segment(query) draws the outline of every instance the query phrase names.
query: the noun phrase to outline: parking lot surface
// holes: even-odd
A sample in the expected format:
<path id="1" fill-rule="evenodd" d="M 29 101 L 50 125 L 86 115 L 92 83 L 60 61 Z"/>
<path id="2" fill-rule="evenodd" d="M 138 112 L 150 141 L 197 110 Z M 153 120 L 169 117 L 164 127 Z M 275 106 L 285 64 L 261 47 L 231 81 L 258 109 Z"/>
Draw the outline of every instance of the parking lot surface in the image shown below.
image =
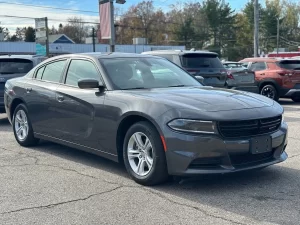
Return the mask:
<path id="1" fill-rule="evenodd" d="M 0 224 L 37 224 L 41 225 L 54 224 L 150 224 L 299 224 L 300 216 L 300 105 L 284 99 L 281 103 L 285 108 L 285 119 L 289 125 L 289 144 L 287 150 L 290 158 L 283 163 L 267 168 L 263 170 L 226 175 L 203 176 L 192 179 L 180 181 L 171 181 L 166 184 L 149 188 L 138 185 L 129 178 L 123 166 L 100 157 L 48 142 L 43 142 L 35 148 L 24 148 L 19 146 L 15 140 L 11 126 L 8 121 L 5 114 L 0 114 Z"/>

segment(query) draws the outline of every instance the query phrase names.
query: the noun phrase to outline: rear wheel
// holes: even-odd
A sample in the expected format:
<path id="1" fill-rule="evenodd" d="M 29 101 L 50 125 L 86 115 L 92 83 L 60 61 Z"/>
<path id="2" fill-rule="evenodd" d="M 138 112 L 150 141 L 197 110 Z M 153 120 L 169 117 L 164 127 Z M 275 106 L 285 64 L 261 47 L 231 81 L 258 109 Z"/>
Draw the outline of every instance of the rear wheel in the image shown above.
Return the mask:
<path id="1" fill-rule="evenodd" d="M 13 115 L 13 129 L 15 137 L 18 143 L 22 146 L 26 147 L 35 145 L 40 141 L 34 137 L 33 131 L 30 120 L 29 120 L 27 107 L 23 104 L 19 104 L 16 108 Z"/>
<path id="2" fill-rule="evenodd" d="M 130 175 L 136 182 L 140 184 L 149 186 L 158 184 L 164 182 L 168 179 L 167 166 L 165 154 L 161 140 L 159 134 L 153 125 L 147 122 L 138 122 L 131 127 L 128 131 L 125 137 L 123 148 L 123 157 L 125 165 L 127 171 Z"/>
<path id="3" fill-rule="evenodd" d="M 295 102 L 299 103 L 300 101 L 300 96 L 297 96 L 290 98 Z"/>
<path id="4" fill-rule="evenodd" d="M 266 84 L 268 85 L 264 85 L 261 89 L 260 94 L 269 98 L 273 100 L 278 101 L 279 97 L 276 89 L 272 84 Z"/>

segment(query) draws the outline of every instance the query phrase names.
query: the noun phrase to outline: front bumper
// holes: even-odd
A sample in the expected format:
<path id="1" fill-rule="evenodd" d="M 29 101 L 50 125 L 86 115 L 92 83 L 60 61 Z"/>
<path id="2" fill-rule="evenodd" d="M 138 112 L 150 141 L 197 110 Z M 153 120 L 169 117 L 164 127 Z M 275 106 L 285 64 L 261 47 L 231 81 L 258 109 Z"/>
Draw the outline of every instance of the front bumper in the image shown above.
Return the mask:
<path id="1" fill-rule="evenodd" d="M 272 152 L 257 154 L 255 155 L 250 153 L 250 138 L 245 138 L 230 140 L 223 140 L 221 136 L 190 135 L 174 132 L 166 138 L 167 150 L 166 155 L 168 166 L 168 171 L 170 175 L 185 176 L 204 174 L 222 174 L 254 169 L 268 166 L 285 161 L 288 156 L 285 151 L 287 144 L 287 136 L 288 128 L 286 123 L 282 123 L 280 129 L 270 135 L 272 140 Z"/>

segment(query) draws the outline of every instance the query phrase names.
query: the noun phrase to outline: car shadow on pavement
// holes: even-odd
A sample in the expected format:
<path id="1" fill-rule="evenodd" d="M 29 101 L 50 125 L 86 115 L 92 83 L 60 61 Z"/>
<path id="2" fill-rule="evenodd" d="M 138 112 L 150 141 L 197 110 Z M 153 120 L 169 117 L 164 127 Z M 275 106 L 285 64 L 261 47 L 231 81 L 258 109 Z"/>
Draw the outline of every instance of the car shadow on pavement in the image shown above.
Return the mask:
<path id="1" fill-rule="evenodd" d="M 41 141 L 38 146 L 32 147 L 31 148 L 31 149 L 48 154 L 54 155 L 63 159 L 70 160 L 77 163 L 82 164 L 86 166 L 91 167 L 109 172 L 112 172 L 121 176 L 123 176 L 128 177 L 125 168 L 121 163 L 117 163 L 102 157 L 89 153 L 58 144 L 46 141 Z"/>
<path id="2" fill-rule="evenodd" d="M 213 212 L 219 212 L 225 215 L 229 212 L 244 217 L 261 222 L 268 222 L 280 224 L 297 224 L 297 218 L 294 214 L 299 214 L 300 202 L 299 195 L 300 197 L 300 171 L 286 167 L 284 162 L 283 164 L 271 166 L 263 170 L 259 170 L 223 175 L 204 175 L 189 179 L 174 179 L 162 185 L 149 187 L 162 195 L 166 195 L 166 199 L 171 198 L 170 202 L 174 203 L 174 199 L 183 207 L 190 207 L 200 211 L 205 211 L 206 207 L 211 207 Z M 49 142 L 43 142 L 38 146 L 34 148 L 34 150 L 54 155 L 61 158 L 111 173 L 118 176 L 124 177 L 124 179 L 130 179 L 123 165 L 111 161 L 104 158 Z M 191 203 L 181 203 L 187 200 Z"/>

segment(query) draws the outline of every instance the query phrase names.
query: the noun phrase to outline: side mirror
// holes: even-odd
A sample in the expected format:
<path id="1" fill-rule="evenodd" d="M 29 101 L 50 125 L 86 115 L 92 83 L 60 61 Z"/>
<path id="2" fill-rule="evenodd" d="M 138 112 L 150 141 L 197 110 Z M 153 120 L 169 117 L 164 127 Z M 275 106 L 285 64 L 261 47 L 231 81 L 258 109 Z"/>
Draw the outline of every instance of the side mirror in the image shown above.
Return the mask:
<path id="1" fill-rule="evenodd" d="M 94 88 L 103 89 L 104 87 L 104 85 L 102 83 L 95 79 L 89 78 L 85 78 L 87 79 L 82 79 L 78 80 L 78 87 L 81 89 L 96 89 Z"/>
<path id="2" fill-rule="evenodd" d="M 201 76 L 195 76 L 195 77 L 200 83 L 204 85 L 204 78 Z"/>

